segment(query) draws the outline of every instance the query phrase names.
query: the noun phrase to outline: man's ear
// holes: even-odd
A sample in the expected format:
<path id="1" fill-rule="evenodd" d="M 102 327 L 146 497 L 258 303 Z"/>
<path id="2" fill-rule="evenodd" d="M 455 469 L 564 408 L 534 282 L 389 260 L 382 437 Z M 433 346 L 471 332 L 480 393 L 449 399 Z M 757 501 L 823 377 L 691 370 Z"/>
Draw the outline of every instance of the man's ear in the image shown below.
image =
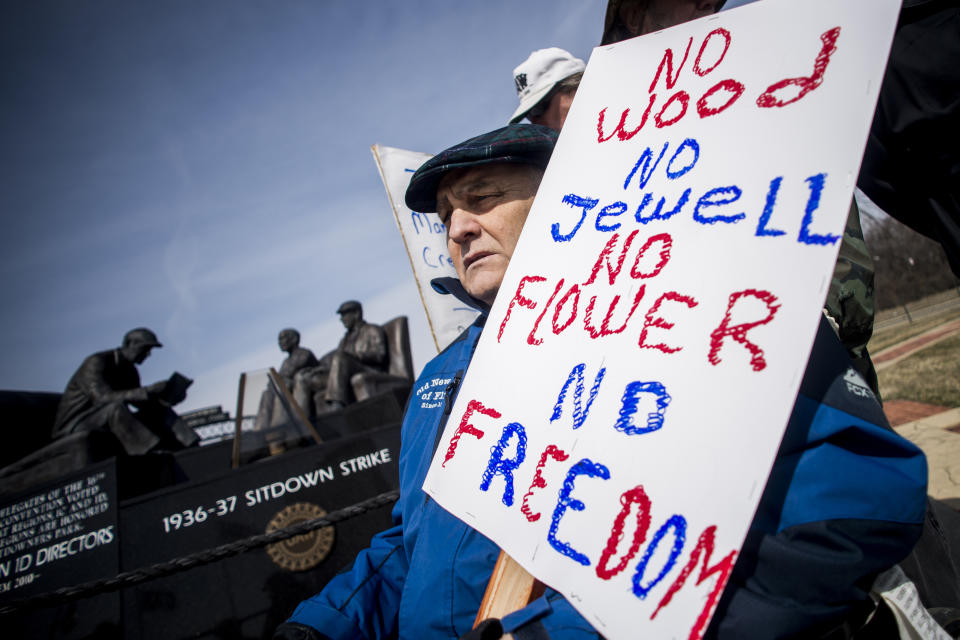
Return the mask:
<path id="1" fill-rule="evenodd" d="M 721 2 L 718 0 L 696 0 L 696 8 L 700 11 L 715 13 L 718 9 Z"/>

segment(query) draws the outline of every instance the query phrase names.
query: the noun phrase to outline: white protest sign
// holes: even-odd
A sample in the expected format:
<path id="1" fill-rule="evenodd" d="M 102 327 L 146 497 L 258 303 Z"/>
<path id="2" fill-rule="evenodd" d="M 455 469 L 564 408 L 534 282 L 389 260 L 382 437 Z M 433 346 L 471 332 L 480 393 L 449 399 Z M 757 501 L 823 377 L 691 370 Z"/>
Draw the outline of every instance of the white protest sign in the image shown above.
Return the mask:
<path id="1" fill-rule="evenodd" d="M 372 151 L 386 189 L 389 200 L 411 264 L 437 350 L 442 350 L 476 319 L 478 312 L 450 295 L 439 294 L 431 287 L 430 282 L 433 278 L 457 275 L 447 251 L 446 238 L 446 229 L 436 213 L 415 212 L 406 207 L 404 196 L 411 177 L 418 167 L 432 155 L 373 144 Z"/>
<path id="2" fill-rule="evenodd" d="M 423 486 L 438 503 L 490 538 L 539 579 L 558 590 L 603 634 L 612 638 L 698 638 L 704 631 L 748 530 L 794 403 L 826 296 L 898 12 L 899 0 L 768 0 L 632 40 L 595 49 Z"/>

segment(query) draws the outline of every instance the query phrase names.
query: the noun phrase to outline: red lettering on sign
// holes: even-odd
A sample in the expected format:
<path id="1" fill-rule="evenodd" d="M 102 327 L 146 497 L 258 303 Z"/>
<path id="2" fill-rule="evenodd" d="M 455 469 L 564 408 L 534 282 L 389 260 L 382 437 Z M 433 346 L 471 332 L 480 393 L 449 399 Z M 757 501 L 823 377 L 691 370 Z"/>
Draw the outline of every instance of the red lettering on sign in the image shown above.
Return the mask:
<path id="1" fill-rule="evenodd" d="M 597 575 L 604 580 L 608 580 L 625 569 L 627 565 L 637 552 L 644 541 L 650 526 L 651 519 L 650 514 L 651 503 L 642 486 L 639 485 L 621 495 L 620 500 L 622 508 L 615 520 L 605 548 L 601 555 L 596 568 Z M 613 569 L 609 569 L 607 565 L 616 552 L 619 541 L 623 538 L 623 531 L 625 522 L 634 504 L 639 504 L 636 519 L 636 527 L 633 534 L 632 542 L 627 552 Z"/>
<path id="2" fill-rule="evenodd" d="M 529 489 L 524 496 L 521 507 L 521 511 L 529 522 L 535 522 L 541 517 L 541 513 L 533 513 L 529 506 L 528 501 L 533 494 L 535 489 L 540 488 L 544 488 L 548 485 L 542 475 L 542 470 L 545 466 L 548 458 L 552 458 L 557 461 L 562 462 L 568 459 L 569 455 L 556 446 L 551 444 L 546 447 L 536 467 L 535 474 Z"/>
<path id="3" fill-rule="evenodd" d="M 647 120 L 656 98 L 656 94 L 652 94 L 638 126 L 630 132 L 625 129 L 626 123 L 626 119 L 630 112 L 629 108 L 624 109 L 617 126 L 611 134 L 604 138 L 603 129 L 606 107 L 599 112 L 597 128 L 598 136 L 598 143 L 606 142 L 616 135 L 619 140 L 624 141 L 628 140 L 635 136 L 644 126 Z"/>
<path id="4" fill-rule="evenodd" d="M 633 279 L 646 279 L 655 277 L 660 273 L 670 259 L 672 244 L 672 237 L 667 233 L 662 233 L 651 236 L 640 249 L 630 274 Z M 640 265 L 641 260 L 653 244 L 658 242 L 662 244 L 659 255 L 660 259 L 652 271 L 647 273 L 638 270 Z"/>
<path id="5" fill-rule="evenodd" d="M 584 325 L 590 336 L 594 339 L 601 337 L 620 333 L 625 330 L 626 326 L 639 304 L 645 292 L 645 285 L 641 285 L 635 296 L 633 303 L 623 323 L 619 329 L 610 329 L 609 324 L 617 304 L 620 298 L 619 294 L 615 295 L 609 306 L 606 314 L 599 329 L 591 325 L 593 312 L 596 300 L 596 296 L 591 296 L 584 317 Z"/>
<path id="6" fill-rule="evenodd" d="M 751 354 L 750 363 L 754 371 L 760 371 L 766 367 L 766 363 L 762 349 L 747 339 L 746 335 L 749 330 L 768 323 L 773 319 L 780 306 L 777 302 L 777 298 L 771 292 L 750 289 L 730 294 L 727 310 L 724 317 L 719 326 L 711 333 L 708 360 L 716 367 L 720 362 L 719 352 L 726 336 L 730 336 L 737 342 L 741 343 Z M 736 303 L 747 296 L 761 300 L 767 306 L 767 316 L 761 320 L 730 326 L 731 312 Z"/>
<path id="7" fill-rule="evenodd" d="M 645 344 L 648 327 L 654 327 L 666 330 L 673 328 L 674 323 L 666 321 L 663 317 L 654 315 L 659 309 L 662 302 L 666 300 L 676 302 L 681 302 L 685 304 L 690 308 L 697 306 L 697 302 L 694 298 L 672 291 L 668 291 L 660 296 L 645 316 L 645 321 L 638 341 L 639 347 L 644 348 L 656 349 L 666 353 L 674 353 L 682 349 L 682 347 L 671 347 L 663 343 L 651 344 Z"/>
<path id="8" fill-rule="evenodd" d="M 743 84 L 732 79 L 727 79 L 719 82 L 708 90 L 697 102 L 697 111 L 700 118 L 716 115 L 731 106 L 743 93 L 745 89 Z M 723 105 L 716 107 L 711 107 L 707 104 L 709 99 L 715 93 L 721 90 L 727 91 L 731 94 Z"/>
<path id="9" fill-rule="evenodd" d="M 694 73 L 702 77 L 714 70 L 721 63 L 727 52 L 731 43 L 731 34 L 726 29 L 718 28 L 712 31 L 706 36 L 701 45 L 693 66 Z M 724 49 L 714 64 L 707 69 L 704 70 L 700 68 L 701 59 L 709 41 L 714 35 L 721 35 L 725 40 Z"/>
<path id="10" fill-rule="evenodd" d="M 535 302 L 524 296 L 521 293 L 525 285 L 530 282 L 541 282 L 547 279 L 541 276 L 524 276 L 519 283 L 515 294 L 508 305 L 508 309 L 500 326 L 497 338 L 497 341 L 500 342 L 505 327 L 510 317 L 515 304 L 519 304 L 524 307 L 532 310 L 537 306 Z"/>
<path id="11" fill-rule="evenodd" d="M 832 55 L 837 49 L 836 45 L 841 29 L 840 27 L 835 27 L 821 34 L 822 47 L 814 63 L 814 70 L 812 75 L 786 79 L 780 81 L 772 85 L 756 99 L 756 104 L 761 108 L 782 107 L 797 101 L 822 84 L 825 72 Z M 799 87 L 799 92 L 791 98 L 778 98 L 774 95 L 779 91 L 790 86 Z"/>
<path id="12" fill-rule="evenodd" d="M 573 323 L 576 318 L 580 296 L 580 286 L 575 283 L 559 301 L 555 309 L 552 319 L 552 329 L 554 334 L 558 335 Z M 575 294 L 572 305 L 572 309 L 569 318 L 563 324 L 558 326 L 558 322 L 560 314 L 564 306 L 573 294 Z"/>
<path id="13" fill-rule="evenodd" d="M 610 257 L 619 238 L 619 234 L 615 233 L 613 235 L 599 255 L 584 286 L 587 286 L 593 283 L 604 261 L 606 261 L 609 285 L 613 285 L 618 277 L 620 271 L 627 253 L 631 245 L 639 230 L 634 230 L 627 238 L 617 260 L 616 266 L 613 266 L 610 261 Z"/>
<path id="14" fill-rule="evenodd" d="M 684 91 L 678 91 L 669 98 L 655 117 L 655 124 L 657 128 L 661 128 L 672 125 L 681 119 L 686 113 L 689 101 L 689 94 Z M 681 106 L 678 114 L 667 120 L 663 120 L 663 115 L 670 106 L 675 100 L 679 101 Z"/>
<path id="15" fill-rule="evenodd" d="M 714 548 L 716 525 L 711 525 L 705 529 L 691 553 L 690 559 L 666 593 L 651 616 L 653 620 L 660 610 L 669 603 L 674 595 L 682 588 L 690 574 L 696 566 L 702 553 L 704 554 L 702 566 L 696 583 L 697 587 L 708 578 L 715 574 L 719 574 L 717 580 L 688 636 L 689 640 L 699 640 L 702 636 L 712 611 L 714 609 L 733 568 L 737 551 L 731 551 L 712 567 L 709 564 Z"/>
<path id="16" fill-rule="evenodd" d="M 446 463 L 454 457 L 459 440 L 462 435 L 466 433 L 475 437 L 479 440 L 484 437 L 484 432 L 478 429 L 468 422 L 474 412 L 478 412 L 483 415 L 496 419 L 501 417 L 501 413 L 492 408 L 487 408 L 477 400 L 474 399 L 469 401 L 460 423 L 458 427 L 450 441 L 442 466 L 445 467 Z"/>
<path id="17" fill-rule="evenodd" d="M 688 57 L 692 43 L 693 38 L 691 37 L 688 42 L 683 58 L 675 73 L 673 71 L 673 51 L 669 48 L 665 49 L 656 73 L 648 89 L 648 93 L 653 93 L 661 73 L 666 65 L 666 76 L 665 80 L 667 89 L 672 89 L 678 80 L 681 71 Z"/>
<path id="18" fill-rule="evenodd" d="M 546 314 L 553 302 L 555 298 L 561 289 L 564 283 L 564 279 L 561 278 L 540 314 L 537 318 L 530 333 L 527 338 L 527 343 L 534 346 L 542 343 L 542 339 L 536 337 L 535 335 L 540 323 Z"/>

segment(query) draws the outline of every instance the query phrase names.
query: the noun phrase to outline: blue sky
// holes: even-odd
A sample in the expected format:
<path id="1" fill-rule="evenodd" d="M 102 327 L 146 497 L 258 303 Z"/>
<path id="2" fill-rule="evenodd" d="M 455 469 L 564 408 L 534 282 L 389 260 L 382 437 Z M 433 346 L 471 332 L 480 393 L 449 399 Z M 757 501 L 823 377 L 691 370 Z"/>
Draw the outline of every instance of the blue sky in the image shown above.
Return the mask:
<path id="1" fill-rule="evenodd" d="M 280 363 L 275 334 L 286 325 L 301 329 L 303 344 L 320 354 L 333 347 L 342 333 L 335 310 L 344 299 L 359 298 L 372 322 L 404 313 L 411 317 L 416 367 L 423 365 L 433 349 L 408 262 L 369 148 L 374 143 L 432 153 L 505 123 L 517 103 L 510 72 L 534 49 L 558 45 L 587 60 L 602 31 L 606 0 L 359 2 L 316 0 L 163 2 L 8 0 L 0 11 L 0 187 L 2 290 L 0 389 L 60 391 L 87 354 L 118 345 L 125 330 L 142 325 L 155 329 L 164 345 L 140 369 L 146 383 L 179 371 L 196 380 L 182 409 L 218 404 L 233 412 L 239 372 Z"/>

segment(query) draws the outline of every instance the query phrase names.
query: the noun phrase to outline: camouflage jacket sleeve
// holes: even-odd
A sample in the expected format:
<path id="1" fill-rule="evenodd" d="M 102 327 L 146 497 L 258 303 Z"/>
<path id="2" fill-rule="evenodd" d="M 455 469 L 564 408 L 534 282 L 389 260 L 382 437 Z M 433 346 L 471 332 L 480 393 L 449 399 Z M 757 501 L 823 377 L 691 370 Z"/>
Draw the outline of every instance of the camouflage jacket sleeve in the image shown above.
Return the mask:
<path id="1" fill-rule="evenodd" d="M 875 311 L 874 292 L 874 269 L 872 259 L 863 237 L 856 200 L 852 200 L 835 268 L 825 304 L 825 310 L 856 369 L 866 380 L 874 393 L 879 396 L 877 376 L 867 350 L 867 344 L 872 335 Z"/>

